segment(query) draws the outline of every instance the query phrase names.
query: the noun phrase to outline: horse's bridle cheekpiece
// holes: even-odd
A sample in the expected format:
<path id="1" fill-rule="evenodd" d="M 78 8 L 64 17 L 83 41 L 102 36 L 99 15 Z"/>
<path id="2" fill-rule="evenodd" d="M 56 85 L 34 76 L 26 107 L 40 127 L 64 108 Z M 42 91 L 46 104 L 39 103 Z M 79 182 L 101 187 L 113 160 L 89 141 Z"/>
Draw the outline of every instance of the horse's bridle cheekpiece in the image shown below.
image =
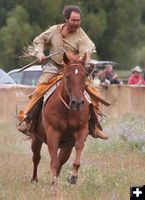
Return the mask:
<path id="1" fill-rule="evenodd" d="M 67 109 L 71 109 L 71 104 L 70 106 L 72 99 L 72 98 L 69 92 L 67 85 L 66 86 L 66 90 L 68 94 L 70 101 L 69 102 L 69 106 L 67 103 L 63 98 L 60 93 L 59 96 L 61 100 L 66 107 Z M 83 71 L 85 69 L 83 65 L 79 64 L 72 63 L 68 65 L 64 70 L 64 79 L 65 77 L 65 72 L 67 72 L 70 68 L 70 67 L 74 66 L 72 67 L 76 66 L 80 67 Z"/>

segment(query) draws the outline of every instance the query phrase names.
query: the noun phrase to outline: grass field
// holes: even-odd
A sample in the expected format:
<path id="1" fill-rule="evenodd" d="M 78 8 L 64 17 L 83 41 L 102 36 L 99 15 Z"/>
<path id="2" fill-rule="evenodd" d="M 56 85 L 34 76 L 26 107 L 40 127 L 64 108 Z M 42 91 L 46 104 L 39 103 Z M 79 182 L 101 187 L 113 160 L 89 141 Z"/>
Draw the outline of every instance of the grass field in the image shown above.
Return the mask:
<path id="1" fill-rule="evenodd" d="M 38 176 L 39 180 L 38 184 L 31 184 L 30 180 L 32 173 L 32 155 L 30 147 L 31 140 L 25 142 L 25 136 L 15 130 L 14 122 L 6 123 L 0 123 L 0 200 L 47 200 L 51 199 L 66 200 L 123 200 L 129 200 L 130 188 L 131 185 L 140 185 L 145 184 L 145 118 L 140 116 L 136 117 L 131 115 L 126 115 L 117 119 L 107 119 L 103 121 L 104 130 L 108 133 L 110 137 L 108 141 L 96 140 L 89 136 L 86 142 L 85 148 L 82 157 L 81 167 L 79 173 L 79 178 L 76 185 L 69 185 L 66 180 L 70 168 L 74 157 L 74 152 L 69 160 L 64 167 L 61 174 L 59 182 L 59 192 L 56 199 L 50 196 L 50 181 L 49 158 L 46 145 L 43 146 L 42 151 L 42 158 L 39 167 Z"/>

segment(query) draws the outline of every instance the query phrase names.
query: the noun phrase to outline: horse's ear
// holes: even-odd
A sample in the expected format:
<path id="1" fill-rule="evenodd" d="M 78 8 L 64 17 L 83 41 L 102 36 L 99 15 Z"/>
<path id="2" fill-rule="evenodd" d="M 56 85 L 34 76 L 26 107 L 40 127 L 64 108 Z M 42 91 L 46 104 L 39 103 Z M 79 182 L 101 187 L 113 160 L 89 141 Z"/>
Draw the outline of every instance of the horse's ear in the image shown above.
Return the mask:
<path id="1" fill-rule="evenodd" d="M 87 56 L 87 52 L 85 52 L 83 56 L 81 58 L 81 62 L 85 63 Z"/>
<path id="2" fill-rule="evenodd" d="M 64 52 L 63 56 L 63 60 L 65 64 L 68 64 L 69 62 L 70 61 L 66 52 Z"/>

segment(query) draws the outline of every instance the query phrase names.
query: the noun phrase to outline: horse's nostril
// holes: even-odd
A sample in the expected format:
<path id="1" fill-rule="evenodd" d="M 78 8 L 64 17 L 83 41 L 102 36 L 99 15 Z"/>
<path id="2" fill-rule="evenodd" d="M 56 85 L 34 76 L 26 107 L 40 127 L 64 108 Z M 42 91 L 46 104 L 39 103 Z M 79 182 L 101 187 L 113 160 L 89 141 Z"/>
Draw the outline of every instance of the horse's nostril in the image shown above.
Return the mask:
<path id="1" fill-rule="evenodd" d="M 83 105 L 85 103 L 83 99 L 82 102 Z"/>
<path id="2" fill-rule="evenodd" d="M 75 100 L 72 100 L 71 103 L 72 104 L 74 105 L 75 104 Z"/>

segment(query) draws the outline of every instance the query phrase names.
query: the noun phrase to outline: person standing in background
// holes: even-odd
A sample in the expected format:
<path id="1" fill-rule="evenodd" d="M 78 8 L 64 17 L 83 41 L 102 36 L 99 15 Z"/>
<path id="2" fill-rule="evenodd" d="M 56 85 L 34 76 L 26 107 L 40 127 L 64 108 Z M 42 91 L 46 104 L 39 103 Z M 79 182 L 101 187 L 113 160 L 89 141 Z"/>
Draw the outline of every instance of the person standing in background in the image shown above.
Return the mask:
<path id="1" fill-rule="evenodd" d="M 131 74 L 128 80 L 128 84 L 139 85 L 144 85 L 145 84 L 145 80 L 143 78 L 141 74 L 142 70 L 140 67 L 141 66 L 136 66 L 131 70 Z"/>

